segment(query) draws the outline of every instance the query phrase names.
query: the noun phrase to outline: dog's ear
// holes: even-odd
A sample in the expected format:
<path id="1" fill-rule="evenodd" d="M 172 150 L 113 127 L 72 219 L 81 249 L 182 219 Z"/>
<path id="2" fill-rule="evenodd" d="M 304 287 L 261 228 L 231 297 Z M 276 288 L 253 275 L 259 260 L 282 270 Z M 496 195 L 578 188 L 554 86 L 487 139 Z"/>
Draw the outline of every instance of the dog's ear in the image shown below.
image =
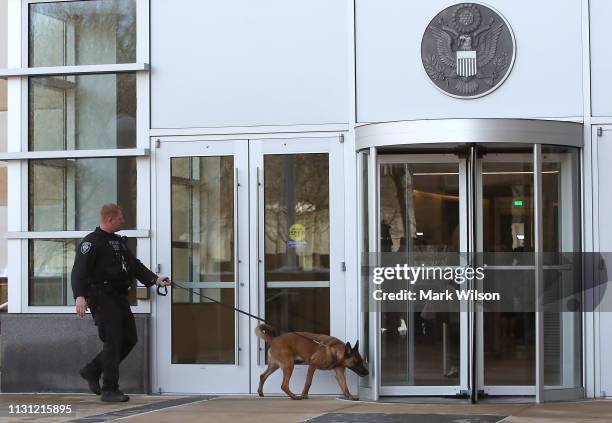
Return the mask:
<path id="1" fill-rule="evenodd" d="M 358 352 L 359 350 L 359 340 L 357 340 L 353 348 L 353 352 L 354 351 Z"/>
<path id="2" fill-rule="evenodd" d="M 345 356 L 350 356 L 352 351 L 352 348 L 349 341 L 345 345 Z"/>

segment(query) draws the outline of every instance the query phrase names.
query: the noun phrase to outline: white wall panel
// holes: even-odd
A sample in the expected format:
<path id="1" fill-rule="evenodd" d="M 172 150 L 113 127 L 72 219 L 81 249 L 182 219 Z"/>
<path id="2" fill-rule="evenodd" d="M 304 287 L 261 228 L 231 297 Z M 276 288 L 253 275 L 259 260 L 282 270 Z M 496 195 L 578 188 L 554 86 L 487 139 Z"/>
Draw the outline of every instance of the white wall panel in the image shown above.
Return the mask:
<path id="1" fill-rule="evenodd" d="M 482 98 L 470 100 L 456 99 L 439 92 L 428 79 L 421 62 L 420 51 L 422 35 L 433 17 L 447 7 L 460 2 L 444 0 L 412 1 L 397 0 L 356 0 L 357 66 L 357 116 L 359 122 L 374 122 L 415 119 L 485 117 L 565 117 L 582 115 L 582 87 L 581 0 L 540 0 L 531 2 L 511 0 L 490 0 L 485 2 L 493 7 L 507 19 L 514 31 L 517 47 L 516 63 L 507 80 L 496 91 Z"/>
<path id="2" fill-rule="evenodd" d="M 610 26 L 612 23 L 612 1 L 608 0 L 590 0 L 590 12 L 591 20 L 590 24 L 591 54 L 591 98 L 592 112 L 593 116 L 612 116 L 612 76 L 612 46 L 610 42 Z"/>
<path id="3" fill-rule="evenodd" d="M 596 230 L 599 237 L 599 250 L 602 254 L 605 266 L 600 271 L 600 293 L 601 299 L 599 304 L 600 308 L 599 317 L 599 361 L 600 392 L 595 392 L 596 397 L 605 392 L 605 396 L 612 396 L 612 362 L 609 358 L 612 354 L 612 337 L 609 332 L 612 327 L 612 272 L 612 222 L 610 215 L 612 208 L 612 197 L 609 192 L 612 184 L 612 144 L 612 127 L 605 127 L 601 137 L 597 138 L 597 160 L 596 165 L 598 192 L 598 202 L 596 210 L 598 214 Z"/>
<path id="4" fill-rule="evenodd" d="M 348 57 L 348 2 L 344 0 L 181 0 L 177 1 L 151 0 L 151 58 L 152 128 L 168 128 L 347 123 Z"/>

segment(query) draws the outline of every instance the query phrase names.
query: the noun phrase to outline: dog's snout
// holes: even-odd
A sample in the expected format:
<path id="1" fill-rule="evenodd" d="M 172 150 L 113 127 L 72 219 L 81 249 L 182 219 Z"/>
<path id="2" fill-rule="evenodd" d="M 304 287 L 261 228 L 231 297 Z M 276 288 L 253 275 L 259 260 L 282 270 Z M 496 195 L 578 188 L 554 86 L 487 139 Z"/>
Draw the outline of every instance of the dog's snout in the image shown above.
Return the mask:
<path id="1" fill-rule="evenodd" d="M 349 367 L 352 371 L 356 373 L 358 376 L 363 377 L 367 376 L 369 373 L 368 369 L 362 364 L 360 364 L 358 365 L 353 367 Z"/>

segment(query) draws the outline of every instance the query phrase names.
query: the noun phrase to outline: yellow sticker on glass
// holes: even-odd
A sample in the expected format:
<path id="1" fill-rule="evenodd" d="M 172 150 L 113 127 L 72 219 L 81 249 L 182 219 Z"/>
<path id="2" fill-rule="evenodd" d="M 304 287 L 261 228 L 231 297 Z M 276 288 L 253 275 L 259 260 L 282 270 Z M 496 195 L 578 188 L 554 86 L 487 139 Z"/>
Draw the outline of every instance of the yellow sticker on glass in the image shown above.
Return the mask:
<path id="1" fill-rule="evenodd" d="M 305 238 L 305 229 L 304 225 L 297 223 L 290 226 L 289 231 L 289 238 L 293 241 L 303 241 Z"/>

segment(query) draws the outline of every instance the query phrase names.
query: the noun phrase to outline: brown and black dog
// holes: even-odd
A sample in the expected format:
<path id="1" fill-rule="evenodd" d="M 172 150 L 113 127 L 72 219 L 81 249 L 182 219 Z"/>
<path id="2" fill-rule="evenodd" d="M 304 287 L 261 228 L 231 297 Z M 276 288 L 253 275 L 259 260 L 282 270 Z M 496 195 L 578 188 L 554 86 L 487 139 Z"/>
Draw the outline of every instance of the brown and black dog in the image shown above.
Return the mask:
<path id="1" fill-rule="evenodd" d="M 344 343 L 335 337 L 307 332 L 292 332 L 274 336 L 274 330 L 270 325 L 260 324 L 255 328 L 255 335 L 269 344 L 268 355 L 268 368 L 260 377 L 258 394 L 263 397 L 263 385 L 268 377 L 280 367 L 283 372 L 283 378 L 281 389 L 291 398 L 295 400 L 308 398 L 308 392 L 316 369 L 327 370 L 335 370 L 339 386 L 347 399 L 355 400 L 359 398 L 350 394 L 345 377 L 345 368 L 349 368 L 361 377 L 368 375 L 368 370 L 364 367 L 362 358 L 358 350 L 358 340 L 353 348 L 349 343 Z M 308 369 L 306 379 L 301 396 L 294 395 L 289 388 L 289 383 L 296 359 L 308 363 Z"/>

